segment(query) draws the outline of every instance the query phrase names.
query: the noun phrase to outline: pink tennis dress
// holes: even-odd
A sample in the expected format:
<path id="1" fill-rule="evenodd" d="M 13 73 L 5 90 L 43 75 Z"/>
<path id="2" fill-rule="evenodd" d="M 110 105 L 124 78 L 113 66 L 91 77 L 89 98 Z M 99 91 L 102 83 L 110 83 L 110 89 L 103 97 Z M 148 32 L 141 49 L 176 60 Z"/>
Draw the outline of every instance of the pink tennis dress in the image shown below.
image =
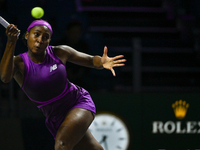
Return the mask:
<path id="1" fill-rule="evenodd" d="M 29 57 L 27 52 L 20 55 L 23 60 L 25 67 L 24 78 L 24 82 L 22 86 L 22 90 L 24 91 L 31 101 L 32 101 L 36 104 L 40 111 L 42 111 L 46 118 L 45 124 L 55 139 L 59 127 L 65 118 L 67 113 L 74 108 L 81 108 L 86 109 L 94 113 L 96 113 L 95 105 L 89 93 L 85 89 L 74 84 L 68 81 L 67 76 L 66 67 L 59 58 L 55 55 L 54 50 L 51 45 L 46 48 L 46 56 L 45 60 L 41 64 L 37 64 L 32 61 Z"/>

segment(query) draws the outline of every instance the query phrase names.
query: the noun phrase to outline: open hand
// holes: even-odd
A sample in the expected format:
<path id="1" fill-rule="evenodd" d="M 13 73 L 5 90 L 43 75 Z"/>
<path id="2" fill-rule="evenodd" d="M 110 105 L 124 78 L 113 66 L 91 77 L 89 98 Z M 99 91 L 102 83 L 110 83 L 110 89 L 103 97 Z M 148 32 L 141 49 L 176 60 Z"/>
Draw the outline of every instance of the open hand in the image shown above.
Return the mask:
<path id="1" fill-rule="evenodd" d="M 123 63 L 127 60 L 125 59 L 120 59 L 124 57 L 123 55 L 119 55 L 114 57 L 108 57 L 107 54 L 107 50 L 108 52 L 106 45 L 104 48 L 104 52 L 102 57 L 101 60 L 102 63 L 104 68 L 107 69 L 111 70 L 111 71 L 114 77 L 115 76 L 116 76 L 115 72 L 113 68 L 114 67 L 118 67 L 126 65 Z"/>

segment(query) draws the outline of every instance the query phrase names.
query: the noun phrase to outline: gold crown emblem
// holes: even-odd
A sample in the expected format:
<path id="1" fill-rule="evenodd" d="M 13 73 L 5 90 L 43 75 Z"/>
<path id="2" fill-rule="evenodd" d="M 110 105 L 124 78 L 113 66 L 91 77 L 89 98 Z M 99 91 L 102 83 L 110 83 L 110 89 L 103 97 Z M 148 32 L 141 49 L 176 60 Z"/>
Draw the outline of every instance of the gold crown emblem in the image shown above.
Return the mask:
<path id="1" fill-rule="evenodd" d="M 187 110 L 189 106 L 188 102 L 187 104 L 186 101 L 178 100 L 180 101 L 176 101 L 176 102 L 172 104 L 172 107 L 174 111 L 175 115 L 177 119 L 182 119 L 186 116 Z"/>

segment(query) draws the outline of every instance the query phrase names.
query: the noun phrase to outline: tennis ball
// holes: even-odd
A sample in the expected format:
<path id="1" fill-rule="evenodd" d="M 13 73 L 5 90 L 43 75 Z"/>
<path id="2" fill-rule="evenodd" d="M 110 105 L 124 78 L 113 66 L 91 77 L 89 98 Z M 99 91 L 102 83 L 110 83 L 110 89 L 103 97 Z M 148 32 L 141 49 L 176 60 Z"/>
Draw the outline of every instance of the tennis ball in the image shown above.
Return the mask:
<path id="1" fill-rule="evenodd" d="M 37 19 L 42 18 L 44 14 L 44 10 L 40 7 L 34 7 L 31 11 L 31 15 L 35 18 Z"/>

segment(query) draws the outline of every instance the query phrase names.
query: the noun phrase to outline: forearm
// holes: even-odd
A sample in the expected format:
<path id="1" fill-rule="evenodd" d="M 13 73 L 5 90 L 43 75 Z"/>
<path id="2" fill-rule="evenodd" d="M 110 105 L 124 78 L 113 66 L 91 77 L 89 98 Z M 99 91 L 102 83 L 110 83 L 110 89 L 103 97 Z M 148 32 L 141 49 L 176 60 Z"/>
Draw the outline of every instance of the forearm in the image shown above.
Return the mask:
<path id="1" fill-rule="evenodd" d="M 101 59 L 102 57 L 95 55 L 97 56 L 93 56 L 85 53 L 80 52 L 76 50 L 71 47 L 63 45 L 59 45 L 61 46 L 54 46 L 54 50 L 57 56 L 62 60 L 64 64 L 68 61 L 75 64 L 82 66 L 88 67 L 90 68 L 103 69 L 103 65 Z M 67 58 L 67 60 L 65 59 Z"/>
<path id="2" fill-rule="evenodd" d="M 10 81 L 13 77 L 14 71 L 14 52 L 16 45 L 16 40 L 15 42 L 11 41 L 8 40 L 8 41 L 6 45 L 5 51 L 2 58 L 0 65 L 0 72 L 1 80 L 6 83 Z"/>
<path id="3" fill-rule="evenodd" d="M 98 69 L 103 69 L 103 65 L 101 61 L 101 57 L 96 55 L 96 56 L 93 57 L 93 66 Z"/>

